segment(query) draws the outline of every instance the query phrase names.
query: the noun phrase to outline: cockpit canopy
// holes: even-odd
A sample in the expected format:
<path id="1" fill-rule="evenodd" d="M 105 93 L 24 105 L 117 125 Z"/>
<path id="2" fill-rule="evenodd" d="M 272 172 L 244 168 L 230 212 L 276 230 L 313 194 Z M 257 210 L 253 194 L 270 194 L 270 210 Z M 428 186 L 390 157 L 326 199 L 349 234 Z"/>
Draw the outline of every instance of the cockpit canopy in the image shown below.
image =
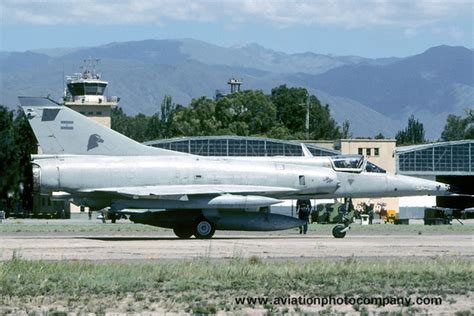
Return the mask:
<path id="1" fill-rule="evenodd" d="M 366 163 L 365 171 L 367 172 L 382 173 L 386 173 L 386 170 L 383 169 L 372 163 L 367 160 Z"/>
<path id="2" fill-rule="evenodd" d="M 330 157 L 334 170 L 338 171 L 347 172 L 359 173 L 363 171 L 377 173 L 385 173 L 387 172 L 383 169 L 368 161 L 364 156 L 358 155 L 345 155 L 343 156 L 332 156 Z"/>

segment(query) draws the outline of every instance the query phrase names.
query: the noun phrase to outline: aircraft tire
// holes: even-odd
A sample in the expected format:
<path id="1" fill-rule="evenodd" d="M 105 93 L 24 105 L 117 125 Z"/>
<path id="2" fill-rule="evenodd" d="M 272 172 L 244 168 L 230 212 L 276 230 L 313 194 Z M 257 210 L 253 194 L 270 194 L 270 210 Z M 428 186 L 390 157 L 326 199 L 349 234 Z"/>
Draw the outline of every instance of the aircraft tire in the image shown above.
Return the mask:
<path id="1" fill-rule="evenodd" d="M 341 224 L 338 224 L 333 228 L 332 233 L 335 238 L 344 238 L 346 234 L 346 232 L 341 232 L 344 228 L 345 230 L 345 226 Z"/>
<path id="2" fill-rule="evenodd" d="M 186 227 L 177 227 L 173 228 L 173 231 L 178 238 L 183 239 L 188 239 L 192 236 L 194 232 L 192 228 Z"/>
<path id="3" fill-rule="evenodd" d="M 215 232 L 214 226 L 208 220 L 204 219 L 200 219 L 196 222 L 195 226 L 195 230 L 194 234 L 197 239 L 211 239 Z"/>

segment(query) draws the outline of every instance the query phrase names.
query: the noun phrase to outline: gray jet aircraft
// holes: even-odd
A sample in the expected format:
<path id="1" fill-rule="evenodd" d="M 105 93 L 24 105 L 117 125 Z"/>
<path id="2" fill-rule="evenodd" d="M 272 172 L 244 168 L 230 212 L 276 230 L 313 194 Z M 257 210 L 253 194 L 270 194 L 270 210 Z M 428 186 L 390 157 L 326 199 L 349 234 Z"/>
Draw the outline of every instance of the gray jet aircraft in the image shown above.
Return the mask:
<path id="1" fill-rule="evenodd" d="M 444 195 L 450 189 L 447 184 L 416 178 L 389 174 L 360 156 L 314 157 L 287 158 L 283 157 L 266 157 L 262 159 L 244 159 L 205 157 L 187 154 L 151 147 L 141 144 L 95 122 L 80 114 L 47 98 L 20 97 L 20 103 L 44 154 L 33 156 L 33 172 L 35 189 L 47 194 L 60 195 L 78 205 L 87 206 L 94 210 L 110 207 L 110 214 L 126 214 L 134 222 L 169 228 L 180 238 L 211 238 L 216 230 L 237 230 L 260 231 L 282 230 L 300 226 L 303 222 L 292 217 L 271 213 L 270 206 L 284 199 L 304 199 L 346 197 L 382 197 L 420 195 Z M 333 233 L 336 238 L 343 238 L 350 227 L 346 224 L 334 227 Z"/>

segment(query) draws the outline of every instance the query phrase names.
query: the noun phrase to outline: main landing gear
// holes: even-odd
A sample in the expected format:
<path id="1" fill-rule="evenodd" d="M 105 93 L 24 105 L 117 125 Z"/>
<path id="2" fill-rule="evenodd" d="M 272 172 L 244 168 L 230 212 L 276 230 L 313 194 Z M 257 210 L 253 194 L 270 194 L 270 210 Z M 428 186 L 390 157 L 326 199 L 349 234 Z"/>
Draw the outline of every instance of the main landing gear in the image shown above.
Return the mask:
<path id="1" fill-rule="evenodd" d="M 174 229 L 173 227 L 173 231 L 178 238 L 183 239 L 188 239 L 192 236 L 194 232 L 192 227 L 175 227 Z"/>
<path id="2" fill-rule="evenodd" d="M 214 235 L 215 231 L 214 225 L 205 218 L 199 218 L 194 224 L 193 226 L 180 226 L 173 228 L 173 230 L 176 236 L 182 239 L 187 239 L 194 235 L 198 239 L 210 239 Z"/>

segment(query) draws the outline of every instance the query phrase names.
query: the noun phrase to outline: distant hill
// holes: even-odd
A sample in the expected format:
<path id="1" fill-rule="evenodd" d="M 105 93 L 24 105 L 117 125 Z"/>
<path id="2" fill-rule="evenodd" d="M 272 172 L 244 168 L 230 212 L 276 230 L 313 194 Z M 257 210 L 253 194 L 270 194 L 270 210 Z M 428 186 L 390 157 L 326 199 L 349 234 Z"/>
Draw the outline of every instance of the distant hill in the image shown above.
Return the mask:
<path id="1" fill-rule="evenodd" d="M 474 51 L 461 47 L 437 46 L 429 49 L 421 54 L 396 61 L 387 65 L 369 65 L 365 64 L 353 65 L 347 65 L 330 70 L 325 73 L 317 75 L 297 74 L 290 77 L 292 81 L 301 85 L 315 87 L 332 95 L 340 96 L 357 101 L 369 107 L 394 119 L 403 119 L 414 113 L 426 124 L 434 123 L 444 125 L 444 121 L 437 120 L 433 122 L 432 118 L 438 118 L 441 113 L 459 113 L 464 107 L 474 107 L 474 99 L 468 97 L 474 94 Z"/>
<path id="2" fill-rule="evenodd" d="M 413 112 L 425 125 L 428 138 L 435 139 L 439 137 L 448 113 L 462 113 L 462 108 L 473 107 L 474 93 L 473 66 L 474 58 L 473 51 L 462 47 L 441 46 L 432 48 L 421 54 L 405 58 L 370 59 L 356 56 L 334 56 L 311 53 L 289 54 L 274 51 L 255 44 L 226 48 L 191 39 L 177 40 L 152 40 L 118 43 L 86 48 L 68 48 L 27 52 L 0 52 L 1 85 L 0 103 L 15 108 L 18 95 L 49 95 L 60 98 L 63 88 L 63 75 L 78 72 L 83 59 L 91 57 L 102 59 L 99 67 L 104 79 L 109 81 L 108 94 L 121 96 L 121 106 L 130 114 L 141 112 L 151 114 L 157 110 L 164 95 L 171 95 L 174 101 L 186 105 L 192 98 L 204 95 L 213 97 L 216 89 L 225 89 L 227 80 L 231 77 L 243 78 L 245 89 L 261 89 L 268 93 L 274 87 L 281 84 L 306 87 L 320 98 L 322 102 L 330 104 L 333 115 L 341 124 L 344 119 L 350 119 L 353 136 L 373 136 L 379 132 L 390 138 L 406 124 L 406 118 Z"/>

